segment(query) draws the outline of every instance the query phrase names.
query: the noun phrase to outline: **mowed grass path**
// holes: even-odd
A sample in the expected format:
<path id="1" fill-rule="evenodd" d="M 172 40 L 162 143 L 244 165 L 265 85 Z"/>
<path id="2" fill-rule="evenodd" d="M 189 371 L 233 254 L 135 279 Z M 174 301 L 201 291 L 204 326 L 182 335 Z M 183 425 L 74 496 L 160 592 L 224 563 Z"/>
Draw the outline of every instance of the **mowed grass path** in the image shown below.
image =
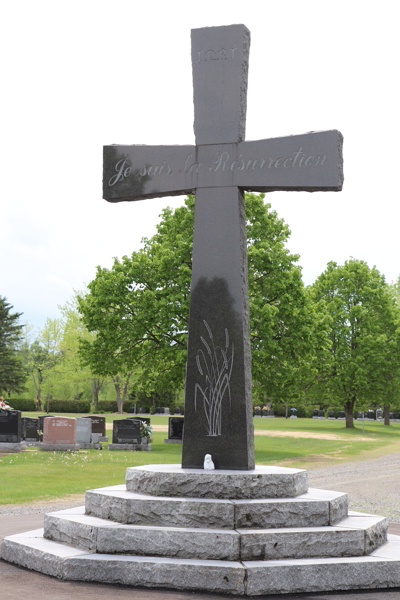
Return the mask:
<path id="1" fill-rule="evenodd" d="M 181 445 L 164 444 L 165 432 L 153 432 L 153 450 L 149 452 L 109 452 L 105 443 L 103 451 L 91 450 L 74 453 L 55 452 L 50 453 L 31 450 L 21 453 L 0 456 L 0 504 L 17 504 L 49 500 L 83 492 L 90 489 L 123 483 L 125 470 L 129 466 L 159 463 L 181 463 Z M 343 421 L 334 421 L 310 419 L 273 419 L 255 418 L 254 423 L 256 431 L 260 431 L 260 435 L 256 435 L 256 463 L 311 468 L 348 461 L 362 460 L 400 451 L 400 423 L 393 423 L 387 428 L 380 422 L 365 422 L 363 434 L 362 422 L 356 422 L 356 430 L 346 430 Z M 152 425 L 167 425 L 168 416 L 152 416 Z M 108 422 L 129 416 L 125 415 L 105 415 Z M 327 435 L 339 436 L 339 439 L 323 439 Z M 24 413 L 24 416 L 35 416 L 35 413 Z M 110 441 L 112 433 L 109 429 Z M 311 437 L 298 437 L 307 435 Z"/>

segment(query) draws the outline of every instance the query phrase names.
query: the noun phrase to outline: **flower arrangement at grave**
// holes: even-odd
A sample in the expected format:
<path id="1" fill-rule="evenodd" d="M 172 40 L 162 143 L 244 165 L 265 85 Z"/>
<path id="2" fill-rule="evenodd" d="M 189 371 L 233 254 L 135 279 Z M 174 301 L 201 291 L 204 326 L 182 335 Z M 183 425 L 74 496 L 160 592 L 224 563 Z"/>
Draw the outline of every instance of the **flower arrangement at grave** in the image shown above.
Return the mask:
<path id="1" fill-rule="evenodd" d="M 4 397 L 0 397 L 0 412 L 4 412 L 9 411 L 14 409 L 4 400 Z"/>
<path id="2" fill-rule="evenodd" d="M 152 427 L 151 425 L 147 425 L 145 422 L 141 422 L 140 431 L 142 439 L 143 438 L 151 438 L 152 434 Z"/>

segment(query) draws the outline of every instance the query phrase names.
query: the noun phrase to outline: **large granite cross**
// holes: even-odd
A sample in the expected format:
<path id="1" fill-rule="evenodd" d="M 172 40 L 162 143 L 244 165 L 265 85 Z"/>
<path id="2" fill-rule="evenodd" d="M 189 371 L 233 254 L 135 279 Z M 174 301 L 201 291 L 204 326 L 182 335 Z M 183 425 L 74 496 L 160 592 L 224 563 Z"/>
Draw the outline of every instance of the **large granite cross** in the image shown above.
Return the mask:
<path id="1" fill-rule="evenodd" d="M 156 197 L 196 193 L 196 206 L 187 369 L 185 392 L 185 420 L 182 467 L 203 468 L 205 454 L 211 454 L 216 468 L 247 470 L 254 468 L 254 455 L 251 390 L 251 359 L 249 329 L 246 236 L 243 191 L 341 191 L 343 179 L 342 158 L 342 135 L 337 130 L 248 142 L 244 142 L 250 33 L 243 24 L 192 30 L 192 63 L 193 73 L 196 145 L 178 146 L 113 145 L 104 147 L 104 165 L 103 184 L 104 198 L 111 202 L 130 201 Z"/>

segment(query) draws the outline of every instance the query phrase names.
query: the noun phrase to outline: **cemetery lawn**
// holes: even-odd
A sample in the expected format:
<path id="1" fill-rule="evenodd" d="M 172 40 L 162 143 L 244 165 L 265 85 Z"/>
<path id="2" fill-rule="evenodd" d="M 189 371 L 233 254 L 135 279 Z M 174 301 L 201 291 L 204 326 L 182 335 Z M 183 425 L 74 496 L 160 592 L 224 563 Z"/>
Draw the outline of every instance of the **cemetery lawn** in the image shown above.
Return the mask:
<path id="1" fill-rule="evenodd" d="M 40 452 L 35 448 L 18 454 L 0 455 L 0 504 L 20 504 L 38 501 L 46 502 L 56 498 L 63 498 L 73 494 L 83 494 L 85 490 L 124 483 L 125 469 L 129 466 L 160 463 L 181 463 L 181 444 L 164 444 L 168 416 L 152 416 L 153 429 L 165 428 L 165 431 L 153 431 L 153 450 L 149 452 L 136 452 L 108 451 L 105 443 L 103 451 L 89 450 L 75 453 L 53 452 Z M 256 464 L 280 465 L 308 469 L 374 458 L 387 454 L 400 453 L 400 422 L 386 427 L 380 422 L 365 421 L 363 434 L 362 422 L 357 421 L 355 430 L 346 430 L 343 421 L 334 421 L 311 419 L 254 418 L 254 425 L 256 432 Z M 127 414 L 121 415 L 110 414 L 104 415 L 109 423 L 116 419 L 127 418 Z M 24 413 L 23 416 L 37 416 L 39 413 Z M 112 430 L 107 431 L 111 442 Z"/>

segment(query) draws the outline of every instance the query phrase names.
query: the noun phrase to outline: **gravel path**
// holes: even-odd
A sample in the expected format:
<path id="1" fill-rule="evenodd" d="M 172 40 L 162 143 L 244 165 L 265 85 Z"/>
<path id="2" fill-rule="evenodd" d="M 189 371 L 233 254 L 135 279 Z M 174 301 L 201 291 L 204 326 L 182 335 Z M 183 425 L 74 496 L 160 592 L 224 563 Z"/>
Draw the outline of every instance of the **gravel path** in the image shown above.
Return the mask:
<path id="1" fill-rule="evenodd" d="M 400 452 L 374 459 L 309 470 L 309 487 L 345 492 L 349 494 L 350 509 L 385 516 L 393 523 L 400 523 Z M 84 495 L 78 495 L 74 497 L 31 504 L 15 505 L 0 505 L 0 515 L 35 514 L 46 513 L 84 505 Z"/>
<path id="2" fill-rule="evenodd" d="M 310 487 L 346 492 L 349 496 L 351 510 L 357 510 L 388 517 L 389 521 L 393 523 L 400 523 L 400 452 L 378 458 L 362 461 L 309 470 L 309 483 Z"/>

